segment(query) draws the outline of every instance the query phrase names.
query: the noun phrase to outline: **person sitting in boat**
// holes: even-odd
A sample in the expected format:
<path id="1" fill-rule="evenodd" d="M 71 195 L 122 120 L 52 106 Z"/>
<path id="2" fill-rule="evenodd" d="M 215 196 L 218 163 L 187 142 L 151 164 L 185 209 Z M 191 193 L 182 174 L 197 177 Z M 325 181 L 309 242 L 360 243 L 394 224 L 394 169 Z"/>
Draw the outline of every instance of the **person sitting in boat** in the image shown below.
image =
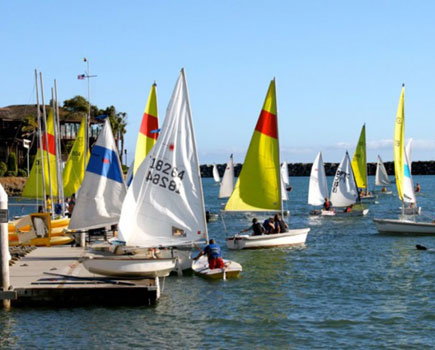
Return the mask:
<path id="1" fill-rule="evenodd" d="M 419 193 L 421 191 L 421 187 L 419 183 L 416 184 L 415 193 Z"/>
<path id="2" fill-rule="evenodd" d="M 353 204 L 352 204 L 348 206 L 344 209 L 345 214 L 346 213 L 350 213 L 353 207 Z"/>
<path id="3" fill-rule="evenodd" d="M 214 239 L 210 239 L 208 244 L 193 260 L 195 261 L 197 260 L 202 256 L 207 254 L 209 266 L 210 269 L 222 268 L 226 267 L 223 260 L 220 246 L 216 243 Z"/>
<path id="4" fill-rule="evenodd" d="M 387 192 L 387 188 L 384 186 L 381 190 L 381 192 Z"/>
<path id="5" fill-rule="evenodd" d="M 263 225 L 261 223 L 260 224 L 256 218 L 253 218 L 252 223 L 252 225 L 246 229 L 243 230 L 238 233 L 241 233 L 246 232 L 252 230 L 252 235 L 255 236 L 259 235 L 263 235 L 266 231 Z"/>
<path id="6" fill-rule="evenodd" d="M 332 210 L 332 204 L 326 196 L 324 202 L 323 206 L 323 210 L 328 211 Z"/>
<path id="7" fill-rule="evenodd" d="M 268 217 L 263 223 L 263 226 L 266 234 L 270 234 L 275 232 L 275 228 L 274 219 L 272 217 Z"/>
<path id="8" fill-rule="evenodd" d="M 274 222 L 275 228 L 274 233 L 283 233 L 287 231 L 288 231 L 288 226 L 282 218 L 280 214 L 275 214 L 274 218 Z"/>

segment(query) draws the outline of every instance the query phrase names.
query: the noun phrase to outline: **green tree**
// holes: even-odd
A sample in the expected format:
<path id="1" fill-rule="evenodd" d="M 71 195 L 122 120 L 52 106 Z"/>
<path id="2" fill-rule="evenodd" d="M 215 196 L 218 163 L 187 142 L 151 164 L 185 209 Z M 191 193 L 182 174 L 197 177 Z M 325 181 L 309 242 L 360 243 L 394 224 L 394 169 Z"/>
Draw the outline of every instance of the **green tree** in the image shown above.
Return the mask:
<path id="1" fill-rule="evenodd" d="M 35 116 L 31 114 L 27 114 L 23 120 L 22 122 L 21 133 L 21 137 L 24 138 L 31 138 L 31 148 L 35 141 L 37 129 L 38 127 L 37 121 Z"/>

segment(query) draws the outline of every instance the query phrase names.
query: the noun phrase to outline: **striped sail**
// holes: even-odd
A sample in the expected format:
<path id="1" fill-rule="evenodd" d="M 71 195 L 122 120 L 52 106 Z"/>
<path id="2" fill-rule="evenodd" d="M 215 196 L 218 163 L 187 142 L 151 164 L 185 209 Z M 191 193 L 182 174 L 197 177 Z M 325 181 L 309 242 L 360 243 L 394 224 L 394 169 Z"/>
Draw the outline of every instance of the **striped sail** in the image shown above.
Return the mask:
<path id="1" fill-rule="evenodd" d="M 141 164 L 144 160 L 146 156 L 154 145 L 158 137 L 158 116 L 157 99 L 156 84 L 154 83 L 151 88 L 148 99 L 146 107 L 143 115 L 141 124 L 136 144 L 135 156 L 133 170 L 133 176 L 136 174 L 137 170 Z"/>
<path id="2" fill-rule="evenodd" d="M 356 183 L 358 188 L 367 189 L 367 169 L 366 148 L 366 144 L 365 123 L 362 128 L 358 143 L 352 161 L 352 167 L 354 174 Z"/>
<path id="3" fill-rule="evenodd" d="M 47 194 L 50 193 L 49 188 L 49 179 L 51 174 L 51 183 L 53 196 L 57 197 L 58 193 L 57 188 L 56 165 L 56 150 L 54 132 L 54 124 L 53 111 L 51 109 L 47 119 L 47 130 L 43 133 L 42 138 L 44 159 L 45 187 L 47 190 Z M 43 195 L 42 170 L 41 153 L 39 147 L 38 149 L 30 173 L 23 191 L 22 196 L 28 198 L 35 198 L 42 199 Z M 48 146 L 46 141 L 48 138 Z"/>
<path id="4" fill-rule="evenodd" d="M 63 171 L 64 195 L 68 197 L 72 196 L 72 194 L 76 193 L 78 189 L 81 185 L 84 177 L 85 171 L 84 159 L 85 149 L 85 137 L 86 121 L 86 117 L 83 117 L 82 121 L 72 148 L 69 154 L 65 167 Z M 89 159 L 89 153 L 88 151 L 87 162 Z"/>
<path id="5" fill-rule="evenodd" d="M 281 184 L 279 155 L 278 132 L 276 99 L 275 80 L 272 79 L 247 152 L 240 175 L 239 176 L 234 190 L 225 207 L 225 211 L 281 211 L 282 206 L 281 199 Z"/>
<path id="6" fill-rule="evenodd" d="M 124 180 L 120 161 L 116 145 L 110 125 L 110 121 L 106 118 L 104 126 L 99 135 L 96 143 L 92 149 L 83 182 L 79 192 L 69 225 L 69 229 L 88 229 L 101 227 L 118 223 L 120 215 L 122 203 L 126 193 L 126 187 Z"/>

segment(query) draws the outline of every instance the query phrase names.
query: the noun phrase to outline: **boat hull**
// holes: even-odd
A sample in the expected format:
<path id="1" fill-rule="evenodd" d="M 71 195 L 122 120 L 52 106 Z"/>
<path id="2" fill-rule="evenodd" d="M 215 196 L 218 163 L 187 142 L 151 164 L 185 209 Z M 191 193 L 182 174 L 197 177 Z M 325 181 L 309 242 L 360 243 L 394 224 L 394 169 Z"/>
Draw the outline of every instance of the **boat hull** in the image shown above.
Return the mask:
<path id="1" fill-rule="evenodd" d="M 226 240 L 227 248 L 237 250 L 244 249 L 254 249 L 267 248 L 282 247 L 298 245 L 303 245 L 305 242 L 310 228 L 305 228 L 303 229 L 296 229 L 283 233 L 264 235 L 258 236 L 240 235 L 236 235 L 232 237 L 227 238 Z"/>
<path id="2" fill-rule="evenodd" d="M 368 214 L 369 210 L 370 209 L 364 209 L 362 210 L 353 210 L 350 212 L 345 212 L 341 210 L 336 211 L 334 210 L 327 211 L 325 210 L 312 210 L 309 214 L 315 216 L 336 217 L 353 217 L 364 216 Z"/>
<path id="3" fill-rule="evenodd" d="M 224 259 L 225 268 L 209 269 L 208 259 L 204 256 L 192 263 L 192 270 L 198 275 L 207 279 L 218 280 L 226 279 L 231 278 L 237 278 L 242 271 L 242 267 L 239 263 L 229 260 Z"/>
<path id="4" fill-rule="evenodd" d="M 175 267 L 176 262 L 176 258 L 167 258 L 155 259 L 146 257 L 134 256 L 111 256 L 107 257 L 94 256 L 83 259 L 82 263 L 89 272 L 106 276 L 117 277 L 139 277 L 143 278 L 162 277 L 168 276 Z"/>
<path id="5" fill-rule="evenodd" d="M 435 235 L 435 223 L 416 222 L 412 221 L 405 220 L 391 219 L 373 219 L 378 231 L 381 233 L 389 233 L 412 234 Z"/>

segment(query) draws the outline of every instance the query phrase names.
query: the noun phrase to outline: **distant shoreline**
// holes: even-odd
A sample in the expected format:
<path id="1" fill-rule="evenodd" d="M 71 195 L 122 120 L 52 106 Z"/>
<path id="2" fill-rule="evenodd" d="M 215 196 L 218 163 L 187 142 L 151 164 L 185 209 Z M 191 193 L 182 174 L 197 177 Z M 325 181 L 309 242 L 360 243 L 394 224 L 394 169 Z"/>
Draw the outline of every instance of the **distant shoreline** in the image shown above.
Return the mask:
<path id="1" fill-rule="evenodd" d="M 0 177 L 0 182 L 9 196 L 13 196 L 15 197 L 20 196 L 24 188 L 27 178 L 23 177 Z M 416 161 L 412 163 L 412 175 L 435 175 L 435 161 Z M 288 163 L 289 176 L 310 176 L 312 163 Z M 205 178 L 209 177 L 213 177 L 212 173 L 213 165 L 208 164 L 204 164 L 200 166 L 201 177 Z M 334 176 L 339 163 L 325 163 L 325 171 L 327 176 Z M 385 162 L 384 164 L 389 175 L 394 176 L 394 162 Z M 367 163 L 368 175 L 375 175 L 376 167 L 376 163 Z M 220 175 L 222 177 L 225 170 L 226 164 L 216 164 Z M 242 164 L 234 164 L 235 171 L 235 175 L 238 176 L 242 168 Z"/>

